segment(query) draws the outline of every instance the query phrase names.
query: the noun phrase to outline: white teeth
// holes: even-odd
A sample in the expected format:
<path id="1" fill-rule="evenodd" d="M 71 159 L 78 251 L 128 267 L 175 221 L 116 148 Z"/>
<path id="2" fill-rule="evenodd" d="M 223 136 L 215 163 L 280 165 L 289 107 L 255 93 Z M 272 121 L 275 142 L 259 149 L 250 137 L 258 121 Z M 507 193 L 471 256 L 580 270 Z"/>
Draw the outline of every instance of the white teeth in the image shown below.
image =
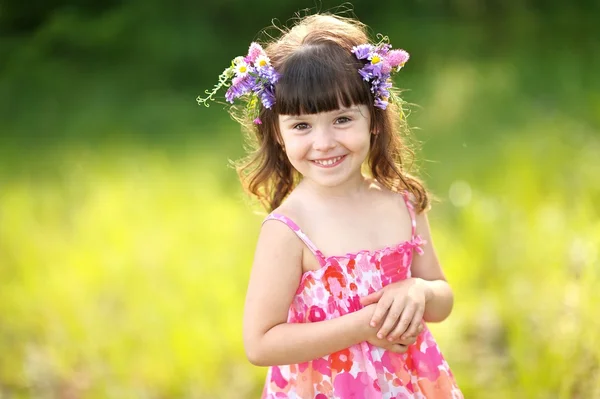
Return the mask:
<path id="1" fill-rule="evenodd" d="M 342 159 L 343 156 L 340 156 L 335 158 L 327 160 L 315 160 L 313 161 L 321 165 L 327 166 L 332 165 Z"/>

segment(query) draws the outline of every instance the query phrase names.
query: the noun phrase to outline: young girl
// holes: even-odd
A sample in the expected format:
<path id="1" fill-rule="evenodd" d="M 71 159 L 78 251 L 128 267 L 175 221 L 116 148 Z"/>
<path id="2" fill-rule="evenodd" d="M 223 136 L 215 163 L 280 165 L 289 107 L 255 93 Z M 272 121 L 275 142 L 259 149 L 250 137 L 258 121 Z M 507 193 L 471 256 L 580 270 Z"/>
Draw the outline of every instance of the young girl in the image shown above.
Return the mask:
<path id="1" fill-rule="evenodd" d="M 440 322 L 450 315 L 454 298 L 432 245 L 427 217 L 428 197 L 423 185 L 405 172 L 405 151 L 398 131 L 404 128 L 401 99 L 396 95 L 389 77 L 409 60 L 406 51 L 393 49 L 385 40 L 370 45 L 363 25 L 354 20 L 323 14 L 306 17 L 265 48 L 253 42 L 246 56 L 236 58 L 220 77 L 219 83 L 200 104 L 212 100 L 219 87 L 228 86 L 227 101 L 246 100 L 246 108 L 231 107 L 238 121 L 248 120 L 254 150 L 239 168 L 243 184 L 271 211 L 261 227 L 246 298 L 243 334 L 247 356 L 254 365 L 270 366 L 262 398 L 463 398 L 452 374 L 424 321 Z"/>

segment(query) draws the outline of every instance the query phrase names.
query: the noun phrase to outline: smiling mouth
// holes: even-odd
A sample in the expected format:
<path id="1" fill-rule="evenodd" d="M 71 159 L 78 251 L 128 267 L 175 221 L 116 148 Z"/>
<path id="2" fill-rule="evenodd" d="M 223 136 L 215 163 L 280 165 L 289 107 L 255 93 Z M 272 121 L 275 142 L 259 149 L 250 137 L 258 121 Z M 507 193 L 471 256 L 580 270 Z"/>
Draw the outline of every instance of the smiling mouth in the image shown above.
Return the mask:
<path id="1" fill-rule="evenodd" d="M 325 167 L 332 167 L 337 165 L 343 161 L 344 158 L 345 160 L 346 155 L 342 155 L 344 156 L 340 156 L 332 158 L 320 160 L 312 160 L 312 162 L 320 166 Z"/>

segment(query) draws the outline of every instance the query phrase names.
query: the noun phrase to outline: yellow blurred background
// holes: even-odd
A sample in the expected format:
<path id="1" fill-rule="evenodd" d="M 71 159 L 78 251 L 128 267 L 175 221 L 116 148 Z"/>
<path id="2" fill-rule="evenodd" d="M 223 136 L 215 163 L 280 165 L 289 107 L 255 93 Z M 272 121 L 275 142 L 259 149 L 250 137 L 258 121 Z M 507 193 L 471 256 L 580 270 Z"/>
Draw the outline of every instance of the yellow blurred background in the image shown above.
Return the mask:
<path id="1" fill-rule="evenodd" d="M 240 129 L 219 105 L 199 107 L 194 100 L 214 83 L 233 57 L 244 53 L 257 32 L 277 17 L 283 25 L 301 8 L 315 10 L 313 2 L 148 0 L 74 2 L 56 0 L 27 4 L 7 1 L 0 11 L 0 398 L 259 398 L 266 370 L 248 364 L 241 343 L 241 311 L 256 238 L 264 213 L 243 195 L 229 161 L 243 155 Z M 418 156 L 422 177 L 438 200 L 429 214 L 437 249 L 457 299 L 450 319 L 431 327 L 467 398 L 600 398 L 600 311 L 600 73 L 599 2 L 414 0 L 391 4 L 354 1 L 354 14 L 374 30 L 388 35 L 393 45 L 411 52 L 411 60 L 395 81 L 413 105 L 409 121 L 421 146 Z M 325 11 L 340 4 L 323 0 L 316 8 Z"/>

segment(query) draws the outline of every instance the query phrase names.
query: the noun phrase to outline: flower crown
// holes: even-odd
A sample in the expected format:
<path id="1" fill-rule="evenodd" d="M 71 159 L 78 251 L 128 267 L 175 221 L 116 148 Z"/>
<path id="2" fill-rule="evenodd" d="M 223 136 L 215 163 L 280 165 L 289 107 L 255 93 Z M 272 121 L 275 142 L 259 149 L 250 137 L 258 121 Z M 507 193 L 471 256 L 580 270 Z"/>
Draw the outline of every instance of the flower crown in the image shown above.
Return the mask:
<path id="1" fill-rule="evenodd" d="M 279 79 L 280 75 L 271 65 L 270 60 L 261 46 L 254 42 L 250 45 L 248 55 L 234 58 L 231 65 L 219 77 L 219 81 L 212 91 L 205 91 L 208 96 L 204 98 L 198 97 L 196 102 L 209 106 L 208 100 L 213 101 L 215 94 L 223 87 L 229 87 L 225 95 L 226 100 L 231 104 L 236 99 L 251 93 L 252 98 L 248 103 L 249 108 L 256 108 L 258 98 L 266 109 L 271 109 L 275 102 L 275 85 Z M 403 50 L 392 50 L 385 36 L 382 41 L 376 45 L 364 44 L 352 47 L 352 52 L 358 60 L 365 60 L 369 61 L 357 72 L 362 76 L 363 80 L 369 82 L 375 99 L 374 106 L 386 110 L 391 93 L 388 89 L 392 87 L 391 74 L 400 70 L 409 59 L 409 54 Z M 260 124 L 260 119 L 256 118 L 253 122 Z"/>
<path id="2" fill-rule="evenodd" d="M 409 54 L 403 50 L 391 50 L 392 46 L 388 43 L 383 41 L 376 45 L 366 44 L 355 46 L 351 50 L 358 60 L 369 60 L 358 72 L 362 76 L 364 80 L 370 83 L 371 87 L 371 91 L 374 95 L 375 101 L 375 107 L 386 110 L 390 93 L 388 89 L 392 87 L 391 76 L 392 72 L 398 72 L 409 59 Z"/>
<path id="3" fill-rule="evenodd" d="M 209 95 L 205 98 L 197 97 L 197 103 L 209 106 L 208 100 L 214 101 L 214 95 L 223 87 L 229 87 L 225 95 L 226 100 L 231 103 L 236 99 L 251 92 L 255 100 L 258 96 L 264 107 L 271 109 L 275 102 L 274 86 L 280 76 L 270 64 L 270 60 L 261 46 L 257 43 L 253 42 L 250 46 L 247 56 L 240 56 L 233 59 L 231 66 L 224 70 L 219 77 L 219 83 L 210 91 L 204 92 Z M 255 103 L 256 101 L 252 101 L 249 103 Z M 231 83 L 227 82 L 231 79 Z"/>

